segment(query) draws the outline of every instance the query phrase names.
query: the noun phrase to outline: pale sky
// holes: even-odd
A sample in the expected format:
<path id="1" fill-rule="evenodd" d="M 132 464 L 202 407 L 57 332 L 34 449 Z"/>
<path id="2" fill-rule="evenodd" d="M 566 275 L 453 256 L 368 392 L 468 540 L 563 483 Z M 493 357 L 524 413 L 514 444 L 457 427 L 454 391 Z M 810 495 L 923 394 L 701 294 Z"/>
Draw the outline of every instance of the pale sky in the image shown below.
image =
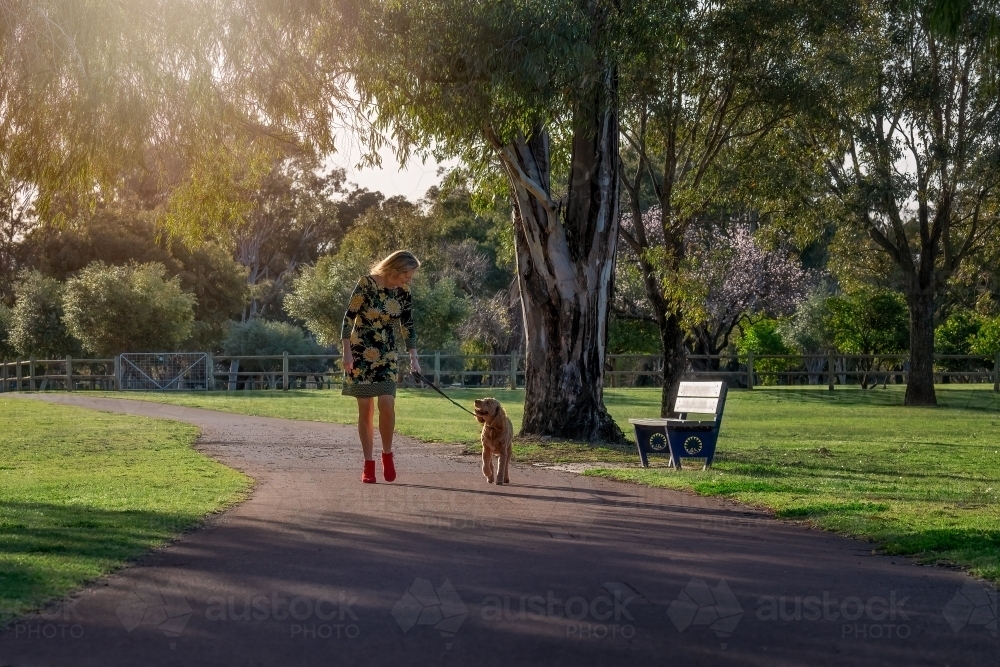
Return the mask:
<path id="1" fill-rule="evenodd" d="M 382 168 L 368 168 L 361 170 L 354 168 L 361 154 L 355 142 L 341 138 L 338 142 L 339 152 L 328 157 L 327 162 L 333 166 L 345 169 L 347 181 L 373 191 L 380 191 L 388 197 L 401 195 L 412 201 L 420 199 L 430 187 L 438 184 L 442 180 L 438 173 L 439 164 L 432 157 L 423 162 L 418 156 L 412 156 L 403 169 L 398 163 L 391 148 L 385 146 L 380 152 L 382 159 Z M 448 167 L 453 167 L 454 163 L 444 163 Z"/>

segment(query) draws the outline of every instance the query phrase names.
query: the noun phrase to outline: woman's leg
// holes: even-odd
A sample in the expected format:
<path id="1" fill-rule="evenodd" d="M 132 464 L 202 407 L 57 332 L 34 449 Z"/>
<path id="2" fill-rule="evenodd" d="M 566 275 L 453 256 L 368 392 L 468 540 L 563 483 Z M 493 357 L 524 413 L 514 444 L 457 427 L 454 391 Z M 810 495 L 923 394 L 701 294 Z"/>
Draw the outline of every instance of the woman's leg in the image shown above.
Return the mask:
<path id="1" fill-rule="evenodd" d="M 393 435 L 395 422 L 394 403 L 394 397 L 391 395 L 382 395 L 378 397 L 379 423 L 379 429 L 381 437 L 383 453 L 390 453 L 392 450 Z"/>
<path id="2" fill-rule="evenodd" d="M 373 424 L 374 410 L 375 407 L 373 398 L 361 398 L 357 398 L 359 412 L 358 429 L 364 455 L 366 461 L 373 461 L 374 428 Z"/>

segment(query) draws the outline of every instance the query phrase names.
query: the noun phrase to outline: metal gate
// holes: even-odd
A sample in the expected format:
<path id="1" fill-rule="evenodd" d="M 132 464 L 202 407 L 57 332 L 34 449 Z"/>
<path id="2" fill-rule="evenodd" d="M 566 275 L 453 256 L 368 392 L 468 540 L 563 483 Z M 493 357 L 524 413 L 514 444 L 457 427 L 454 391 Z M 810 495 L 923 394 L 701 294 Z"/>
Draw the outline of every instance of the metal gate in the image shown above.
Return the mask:
<path id="1" fill-rule="evenodd" d="M 123 390 L 163 391 L 168 390 L 208 390 L 209 384 L 208 354 L 204 353 L 124 353 L 120 355 L 118 387 Z"/>

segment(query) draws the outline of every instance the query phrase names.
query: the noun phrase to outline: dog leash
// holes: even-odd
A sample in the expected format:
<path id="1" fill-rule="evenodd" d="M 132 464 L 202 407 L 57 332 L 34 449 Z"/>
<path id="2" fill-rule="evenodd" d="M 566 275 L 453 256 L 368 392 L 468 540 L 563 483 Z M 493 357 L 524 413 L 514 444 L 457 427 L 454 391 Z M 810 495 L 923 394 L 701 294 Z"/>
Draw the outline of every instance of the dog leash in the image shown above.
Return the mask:
<path id="1" fill-rule="evenodd" d="M 475 417 L 475 413 L 474 413 L 458 403 L 448 396 L 432 382 L 415 370 L 410 372 L 419 380 L 423 382 L 429 386 L 442 396 L 448 400 L 453 404 L 471 415 Z"/>

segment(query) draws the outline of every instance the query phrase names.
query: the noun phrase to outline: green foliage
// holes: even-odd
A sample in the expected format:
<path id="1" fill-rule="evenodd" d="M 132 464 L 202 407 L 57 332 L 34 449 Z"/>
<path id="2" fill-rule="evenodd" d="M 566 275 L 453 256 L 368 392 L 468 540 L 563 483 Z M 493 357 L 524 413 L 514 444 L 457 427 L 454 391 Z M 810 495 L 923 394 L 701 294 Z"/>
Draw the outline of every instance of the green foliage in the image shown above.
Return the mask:
<path id="1" fill-rule="evenodd" d="M 742 334 L 736 345 L 740 354 L 752 352 L 756 355 L 761 354 L 765 355 L 772 354 L 790 354 L 779 332 L 779 324 L 777 320 L 764 317 L 756 320 L 749 324 L 741 327 Z"/>
<path id="2" fill-rule="evenodd" d="M 358 277 L 367 274 L 370 267 L 374 262 L 399 249 L 408 249 L 420 259 L 425 269 L 439 269 L 443 263 L 443 246 L 448 243 L 452 234 L 463 237 L 461 225 L 456 231 L 448 220 L 440 216 L 427 215 L 415 205 L 401 197 L 394 197 L 368 209 L 345 236 L 337 254 L 339 262 L 346 271 Z"/>
<path id="3" fill-rule="evenodd" d="M 502 223 L 495 214 L 479 215 L 472 210 L 469 194 L 461 185 L 430 189 L 420 207 L 398 197 L 379 202 L 361 215 L 343 239 L 337 253 L 320 258 L 314 266 L 304 268 L 284 301 L 285 311 L 301 321 L 325 345 L 339 344 L 342 322 L 349 298 L 359 278 L 367 273 L 375 261 L 400 248 L 410 249 L 423 263 L 413 280 L 414 318 L 420 349 L 432 351 L 458 347 L 459 328 L 471 314 L 477 298 L 487 299 L 508 285 L 512 277 L 509 267 L 497 265 L 504 261 L 503 237 L 497 230 Z"/>
<path id="4" fill-rule="evenodd" d="M 746 355 L 751 352 L 755 355 L 780 355 L 793 353 L 785 344 L 779 329 L 780 324 L 778 320 L 763 317 L 748 324 L 741 325 L 741 336 L 736 342 L 737 351 L 742 357 L 741 362 L 746 363 Z M 761 383 L 768 386 L 779 384 L 779 376 L 768 374 L 787 370 L 794 362 L 784 359 L 754 359 L 754 368 L 756 373 L 761 373 Z"/>
<path id="5" fill-rule="evenodd" d="M 79 342 L 73 337 L 64 324 L 63 296 L 64 286 L 54 279 L 33 271 L 22 275 L 20 282 L 15 287 L 15 305 L 13 309 L 13 323 L 10 333 L 10 343 L 20 356 L 50 359 L 57 359 L 72 355 L 78 357 L 81 351 Z"/>
<path id="6" fill-rule="evenodd" d="M 822 284 L 797 306 L 795 313 L 779 325 L 778 331 L 787 347 L 804 354 L 818 353 L 828 351 L 834 347 L 833 334 L 830 328 L 830 312 L 828 306 L 829 288 Z"/>
<path id="7" fill-rule="evenodd" d="M 947 319 L 935 329 L 935 352 L 939 354 L 951 355 L 970 354 L 971 350 L 972 339 L 979 333 L 982 325 L 982 318 L 975 313 L 964 309 L 959 309 L 952 312 Z"/>
<path id="8" fill-rule="evenodd" d="M 468 164 L 483 165 L 483 127 L 489 124 L 503 140 L 561 116 L 597 82 L 601 56 L 590 40 L 605 15 L 596 20 L 572 0 L 531 0 L 515 3 L 455 2 L 451 0 L 360 3 L 352 24 L 358 28 L 344 37 L 350 41 L 345 45 L 355 56 L 354 79 L 366 98 L 377 100 L 379 128 L 391 128 L 394 136 L 406 138 L 400 150 L 406 152 L 412 143 L 456 155 L 465 152 Z"/>
<path id="9" fill-rule="evenodd" d="M 179 278 L 165 279 L 165 267 L 158 263 L 117 267 L 97 262 L 89 265 L 67 283 L 64 297 L 66 326 L 87 348 L 100 356 L 111 356 L 124 352 L 171 351 L 179 348 L 191 334 L 195 297 L 182 291 Z"/>
<path id="10" fill-rule="evenodd" d="M 276 156 L 267 146 L 257 142 L 232 142 L 229 146 L 217 140 L 203 147 L 191 166 L 188 178 L 171 192 L 164 222 L 171 233 L 194 245 L 211 238 L 231 239 L 236 231 L 248 224 L 254 208 L 251 193 L 259 189 L 270 172 Z"/>
<path id="11" fill-rule="evenodd" d="M 324 353 L 324 349 L 313 340 L 305 335 L 301 328 L 286 322 L 267 321 L 260 318 L 255 318 L 242 323 L 233 323 L 223 344 L 223 352 L 228 355 L 280 355 L 287 351 L 289 355 L 315 355 Z M 289 363 L 291 370 L 309 370 L 318 368 L 322 362 L 296 360 Z M 241 362 L 241 370 L 263 370 L 264 363 L 256 362 Z"/>
<path id="12" fill-rule="evenodd" d="M 989 358 L 995 356 L 1000 350 L 1000 315 L 989 319 L 984 320 L 978 332 L 970 338 L 970 352 L 974 354 L 982 355 Z"/>
<path id="13" fill-rule="evenodd" d="M 156 0 L 69 2 L 51 1 L 39 2 L 5 2 L 0 17 L 0 86 L 5 96 L 4 122 L 0 128 L 0 145 L 4 157 L 19 168 L 20 175 L 36 184 L 43 204 L 69 189 L 93 195 L 95 181 L 108 186 L 117 178 L 123 165 L 138 163 L 144 144 L 165 129 L 163 116 L 157 117 L 156 107 L 166 100 L 179 103 L 176 87 L 183 69 L 191 80 L 199 80 L 211 60 L 186 60 L 180 52 L 194 45 L 181 36 L 186 30 L 177 30 L 168 37 L 162 33 L 162 25 L 195 26 L 190 17 L 197 11 L 198 0 L 167 2 Z"/>
<path id="14" fill-rule="evenodd" d="M 76 212 L 71 219 L 59 224 L 48 221 L 27 234 L 21 246 L 21 251 L 30 265 L 43 273 L 60 281 L 66 281 L 93 262 L 100 261 L 109 265 L 142 264 L 156 262 L 163 264 L 171 274 L 180 267 L 167 249 L 157 243 L 158 230 L 150 215 L 125 207 L 103 207 L 93 212 L 86 210 Z"/>
<path id="15" fill-rule="evenodd" d="M 284 300 L 284 308 L 291 316 L 303 321 L 307 329 L 324 345 L 340 345 L 341 328 L 351 294 L 361 274 L 357 274 L 338 260 L 338 256 L 329 255 L 322 258 L 313 266 L 304 267 L 299 277 L 294 282 L 291 290 Z"/>
<path id="16" fill-rule="evenodd" d="M 963 309 L 957 309 L 950 314 L 948 318 L 936 328 L 934 340 L 935 344 L 935 353 L 942 355 L 966 355 L 972 353 L 972 345 L 982 326 L 983 320 L 977 313 Z M 968 360 L 952 359 L 938 359 L 935 364 L 937 368 L 947 371 L 958 371 L 966 369 L 969 365 Z"/>
<path id="17" fill-rule="evenodd" d="M 443 278 L 432 284 L 425 273 L 422 277 L 419 272 L 411 284 L 414 306 L 414 326 L 417 332 L 419 348 L 426 350 L 444 350 L 455 340 L 457 327 L 463 322 L 468 312 L 467 300 L 457 292 L 454 280 L 450 278 Z"/>
<path id="18" fill-rule="evenodd" d="M 11 359 L 16 356 L 16 352 L 10 340 L 10 336 L 13 325 L 13 311 L 0 301 L 0 359 Z"/>
<path id="19" fill-rule="evenodd" d="M 626 320 L 612 316 L 609 320 L 608 343 L 608 354 L 661 354 L 662 350 L 658 326 L 653 322 L 642 320 Z"/>
<path id="20" fill-rule="evenodd" d="M 871 289 L 852 293 L 842 297 L 831 297 L 827 303 L 830 313 L 830 327 L 833 331 L 834 343 L 839 351 L 851 354 L 892 354 L 905 352 L 909 345 L 909 318 L 906 304 L 902 296 L 895 292 Z"/>
<path id="21" fill-rule="evenodd" d="M 183 266 L 177 276 L 183 290 L 195 296 L 194 320 L 190 337 L 185 346 L 189 349 L 207 351 L 218 350 L 227 334 L 230 321 L 241 314 L 249 299 L 249 288 L 246 281 L 247 269 L 235 261 L 229 252 L 216 243 L 210 242 L 191 249 L 180 243 L 175 243 L 171 252 Z"/>

